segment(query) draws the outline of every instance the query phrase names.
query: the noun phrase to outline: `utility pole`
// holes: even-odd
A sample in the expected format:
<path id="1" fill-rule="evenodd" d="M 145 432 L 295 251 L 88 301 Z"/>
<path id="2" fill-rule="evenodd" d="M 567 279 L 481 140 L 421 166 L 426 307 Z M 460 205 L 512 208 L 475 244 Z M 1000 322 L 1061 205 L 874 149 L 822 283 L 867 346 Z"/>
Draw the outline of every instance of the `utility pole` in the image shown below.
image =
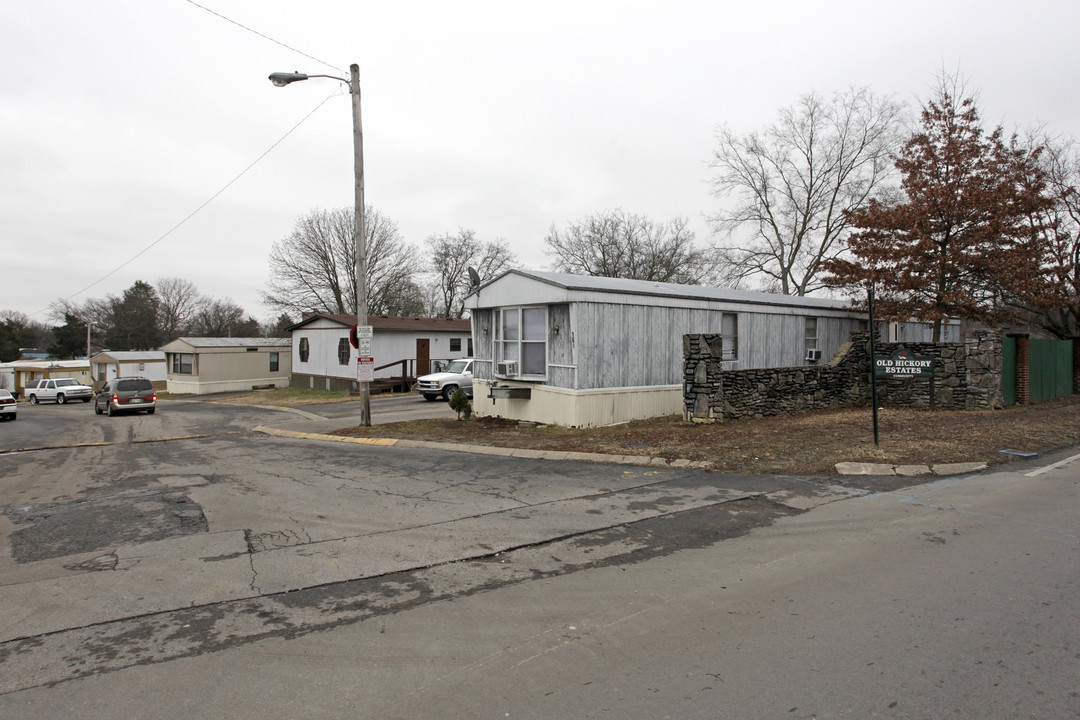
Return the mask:
<path id="1" fill-rule="evenodd" d="M 358 63 L 350 65 L 350 92 L 352 100 L 354 143 L 355 204 L 354 213 L 354 246 L 356 250 L 354 259 L 356 280 L 357 327 L 368 325 L 368 304 L 366 288 L 367 265 L 364 184 L 363 139 L 361 116 L 361 102 Z M 360 426 L 371 426 L 370 403 L 370 386 L 367 380 L 359 381 L 361 408 Z"/>

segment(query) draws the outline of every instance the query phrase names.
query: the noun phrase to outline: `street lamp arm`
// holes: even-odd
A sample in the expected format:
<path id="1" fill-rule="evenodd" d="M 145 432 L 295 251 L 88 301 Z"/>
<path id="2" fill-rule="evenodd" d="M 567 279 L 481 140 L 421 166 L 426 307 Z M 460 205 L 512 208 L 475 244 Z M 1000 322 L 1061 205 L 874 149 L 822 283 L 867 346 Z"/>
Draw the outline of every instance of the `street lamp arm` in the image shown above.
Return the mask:
<path id="1" fill-rule="evenodd" d="M 277 87 L 283 87 L 291 83 L 302 81 L 312 78 L 325 78 L 334 79 L 344 83 L 348 84 L 350 80 L 336 76 L 318 74 L 310 75 L 298 72 L 274 72 L 268 76 L 270 81 Z"/>

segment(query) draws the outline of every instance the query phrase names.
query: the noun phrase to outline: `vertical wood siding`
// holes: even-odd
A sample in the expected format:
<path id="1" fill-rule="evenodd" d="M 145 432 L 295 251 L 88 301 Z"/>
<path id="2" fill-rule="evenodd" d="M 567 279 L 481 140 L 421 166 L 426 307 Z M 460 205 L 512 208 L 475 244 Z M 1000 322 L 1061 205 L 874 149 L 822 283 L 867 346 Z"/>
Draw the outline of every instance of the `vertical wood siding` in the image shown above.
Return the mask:
<path id="1" fill-rule="evenodd" d="M 638 305 L 580 302 L 571 307 L 568 303 L 548 305 L 548 385 L 579 390 L 622 387 L 643 387 L 680 384 L 683 379 L 682 336 L 691 333 L 721 333 L 723 312 L 715 310 Z M 805 363 L 805 316 L 756 312 L 738 312 L 738 356 L 728 367 L 736 369 L 796 366 Z M 474 369 L 474 378 L 493 379 L 494 310 L 479 309 L 474 311 L 476 333 L 474 357 L 480 360 Z M 822 353 L 822 362 L 826 362 L 862 323 L 856 318 L 822 318 L 818 317 L 818 348 Z M 484 326 L 490 327 L 487 336 L 481 331 Z M 554 324 L 561 328 L 557 335 L 553 330 Z"/>
<path id="2" fill-rule="evenodd" d="M 490 309 L 480 309 L 472 311 L 474 351 L 473 358 L 479 362 L 474 362 L 473 371 L 474 379 L 493 379 L 493 366 L 492 366 L 494 335 L 495 331 L 494 324 L 494 311 Z M 484 332 L 485 326 L 489 330 Z"/>
<path id="3" fill-rule="evenodd" d="M 690 332 L 720 332 L 721 314 L 714 311 L 656 306 L 589 303 L 581 303 L 577 305 L 578 326 L 575 336 L 577 355 L 577 389 L 666 385 L 682 383 L 682 337 L 685 328 L 699 328 Z"/>

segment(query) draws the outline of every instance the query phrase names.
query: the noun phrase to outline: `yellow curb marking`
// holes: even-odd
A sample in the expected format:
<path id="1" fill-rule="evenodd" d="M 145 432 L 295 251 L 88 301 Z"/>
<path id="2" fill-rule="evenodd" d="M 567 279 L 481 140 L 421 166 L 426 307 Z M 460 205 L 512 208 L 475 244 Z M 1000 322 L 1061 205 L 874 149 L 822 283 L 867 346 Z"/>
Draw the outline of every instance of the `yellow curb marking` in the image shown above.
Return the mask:
<path id="1" fill-rule="evenodd" d="M 260 426 L 253 430 L 277 436 L 301 439 L 311 439 L 381 446 L 392 446 L 398 443 L 398 439 L 378 438 L 362 438 L 331 435 L 284 430 Z"/>

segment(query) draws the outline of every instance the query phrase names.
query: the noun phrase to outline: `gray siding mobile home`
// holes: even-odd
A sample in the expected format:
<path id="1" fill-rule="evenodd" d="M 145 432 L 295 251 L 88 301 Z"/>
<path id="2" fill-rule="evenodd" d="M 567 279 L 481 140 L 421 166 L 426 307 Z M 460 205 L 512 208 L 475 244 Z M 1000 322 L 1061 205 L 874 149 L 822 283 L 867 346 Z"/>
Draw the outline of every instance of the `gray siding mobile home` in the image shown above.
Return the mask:
<path id="1" fill-rule="evenodd" d="M 786 366 L 828 361 L 853 330 L 866 328 L 865 316 L 843 301 L 620 279 L 591 277 L 538 271 L 512 270 L 476 288 L 466 301 L 471 311 L 475 347 L 474 382 L 477 413 L 575 426 L 605 424 L 680 411 L 683 370 L 682 337 L 690 332 L 722 334 L 725 354 L 732 369 Z"/>

